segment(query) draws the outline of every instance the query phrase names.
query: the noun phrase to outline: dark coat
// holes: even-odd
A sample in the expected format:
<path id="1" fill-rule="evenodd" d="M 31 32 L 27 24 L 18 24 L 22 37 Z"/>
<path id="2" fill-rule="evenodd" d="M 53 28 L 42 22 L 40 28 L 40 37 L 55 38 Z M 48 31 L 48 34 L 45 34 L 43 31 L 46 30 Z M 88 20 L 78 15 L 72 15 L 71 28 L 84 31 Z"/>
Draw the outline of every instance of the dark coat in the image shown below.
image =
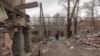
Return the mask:
<path id="1" fill-rule="evenodd" d="M 55 34 L 55 39 L 58 40 L 59 40 L 59 34 Z"/>

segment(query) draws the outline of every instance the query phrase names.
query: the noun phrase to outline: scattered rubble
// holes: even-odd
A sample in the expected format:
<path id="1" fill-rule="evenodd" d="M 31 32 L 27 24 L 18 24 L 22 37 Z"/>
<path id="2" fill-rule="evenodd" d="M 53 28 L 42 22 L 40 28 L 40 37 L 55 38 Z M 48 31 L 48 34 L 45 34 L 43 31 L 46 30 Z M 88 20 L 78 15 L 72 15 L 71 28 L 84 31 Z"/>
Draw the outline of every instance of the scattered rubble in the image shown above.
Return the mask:
<path id="1" fill-rule="evenodd" d="M 89 46 L 95 47 L 96 48 L 100 48 L 100 36 L 90 36 L 92 37 L 87 38 L 89 37 L 85 38 L 84 37 L 81 41 L 85 44 Z"/>
<path id="2" fill-rule="evenodd" d="M 3 56 L 13 56 L 12 50 L 3 48 Z"/>
<path id="3" fill-rule="evenodd" d="M 73 36 L 75 37 L 74 42 L 79 43 L 77 44 L 81 43 L 83 45 L 87 45 L 83 48 L 86 49 L 91 50 L 100 49 L 100 34 L 99 33 L 95 33 L 97 34 L 87 35 L 83 37 L 78 35 L 79 36 Z"/>

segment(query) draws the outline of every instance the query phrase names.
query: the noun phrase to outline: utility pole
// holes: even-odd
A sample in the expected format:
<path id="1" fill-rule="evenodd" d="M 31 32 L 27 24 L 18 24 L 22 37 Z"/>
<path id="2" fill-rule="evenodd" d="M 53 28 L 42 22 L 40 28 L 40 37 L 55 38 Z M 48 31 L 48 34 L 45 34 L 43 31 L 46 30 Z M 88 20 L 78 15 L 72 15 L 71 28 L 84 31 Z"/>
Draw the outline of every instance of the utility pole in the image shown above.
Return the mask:
<path id="1" fill-rule="evenodd" d="M 42 11 L 42 4 L 40 2 L 40 15 L 39 19 L 40 25 L 39 23 L 40 27 L 40 37 L 44 37 L 42 36 L 42 32 L 43 22 Z"/>
<path id="2" fill-rule="evenodd" d="M 44 18 L 43 10 L 42 3 L 40 3 L 40 18 L 42 22 L 43 25 L 42 25 L 44 29 L 44 37 L 46 38 L 44 38 L 47 43 L 48 35 L 47 37 L 47 33 L 46 26 Z"/>
<path id="3" fill-rule="evenodd" d="M 91 21 L 92 27 L 92 33 L 95 32 L 95 23 L 94 16 L 94 12 L 95 0 L 92 0 L 92 16 L 91 14 L 92 18 L 92 23 Z"/>

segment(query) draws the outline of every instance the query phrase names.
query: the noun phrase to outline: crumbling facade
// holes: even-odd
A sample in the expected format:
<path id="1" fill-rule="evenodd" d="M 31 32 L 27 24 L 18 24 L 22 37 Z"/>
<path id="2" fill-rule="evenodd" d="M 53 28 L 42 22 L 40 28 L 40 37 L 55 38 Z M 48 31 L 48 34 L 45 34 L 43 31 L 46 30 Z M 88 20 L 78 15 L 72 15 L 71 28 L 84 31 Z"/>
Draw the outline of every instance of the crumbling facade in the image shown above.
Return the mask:
<path id="1" fill-rule="evenodd" d="M 25 52 L 30 52 L 31 51 L 30 40 L 32 39 L 30 39 L 28 31 L 30 27 L 29 22 L 29 17 L 26 13 L 25 15 L 25 10 L 23 9 L 17 9 L 16 6 L 19 5 L 26 3 L 25 2 L 25 0 L 0 0 L 0 13 L 1 11 L 0 16 L 0 38 L 1 36 L 0 41 L 1 39 L 0 44 L 1 42 L 0 47 L 0 56 L 4 55 L 3 54 L 3 40 L 4 42 L 3 38 L 7 36 L 2 36 L 6 33 L 10 33 L 7 35 L 9 35 L 11 40 L 12 40 L 13 44 L 12 42 L 12 47 L 9 49 L 13 51 L 13 56 L 24 56 L 25 54 Z"/>
<path id="2" fill-rule="evenodd" d="M 66 35 L 66 26 L 46 26 L 47 35 L 50 37 L 54 37 L 57 32 L 59 32 L 59 33 L 61 37 L 65 37 Z M 38 36 L 43 37 L 44 35 L 44 27 L 42 26 L 34 26 L 34 30 L 33 33 Z"/>
<path id="3" fill-rule="evenodd" d="M 94 25 L 96 26 L 94 26 L 92 25 L 92 21 L 88 20 L 84 19 L 86 20 L 80 20 L 82 21 L 78 22 L 78 33 L 86 33 L 88 30 L 88 33 L 92 34 L 90 33 L 95 32 L 93 33 L 98 32 L 100 31 L 100 20 L 94 20 L 95 24 Z M 95 31 L 93 28 L 95 27 Z"/>

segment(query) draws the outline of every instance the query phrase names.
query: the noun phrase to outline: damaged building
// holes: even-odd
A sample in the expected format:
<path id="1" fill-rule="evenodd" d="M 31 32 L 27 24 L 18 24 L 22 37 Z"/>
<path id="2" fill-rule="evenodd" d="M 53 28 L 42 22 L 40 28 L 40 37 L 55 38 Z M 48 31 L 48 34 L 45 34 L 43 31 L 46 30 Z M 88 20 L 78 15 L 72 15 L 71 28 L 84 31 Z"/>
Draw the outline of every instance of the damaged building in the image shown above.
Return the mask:
<path id="1" fill-rule="evenodd" d="M 31 52 L 31 44 L 30 40 L 31 40 L 29 36 L 30 23 L 29 19 L 30 17 L 26 14 L 25 13 L 25 9 L 28 8 L 33 8 L 38 6 L 37 2 L 33 2 L 28 4 L 25 4 L 25 0 L 0 0 L 0 42 L 1 40 L 0 44 L 1 42 L 0 47 L 0 56 L 9 54 L 9 52 L 4 52 L 2 51 L 10 50 L 11 54 L 13 51 L 13 54 L 11 55 L 16 56 L 24 56 L 25 54 L 26 53 Z"/>

